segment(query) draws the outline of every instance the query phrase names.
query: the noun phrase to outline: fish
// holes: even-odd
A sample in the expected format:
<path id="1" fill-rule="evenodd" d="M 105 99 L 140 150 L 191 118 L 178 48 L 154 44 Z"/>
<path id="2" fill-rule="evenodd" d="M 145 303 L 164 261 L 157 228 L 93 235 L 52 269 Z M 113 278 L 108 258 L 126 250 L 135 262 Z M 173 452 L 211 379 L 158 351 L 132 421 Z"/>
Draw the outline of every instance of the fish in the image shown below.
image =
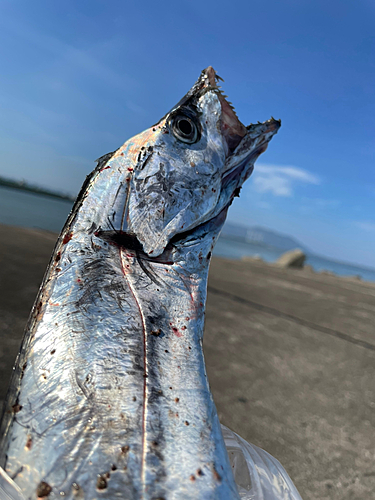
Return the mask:
<path id="1" fill-rule="evenodd" d="M 262 123 L 243 125 L 219 86 L 220 78 L 212 67 L 207 67 L 184 97 L 156 124 L 125 142 L 119 149 L 100 158 L 95 169 L 86 179 L 57 242 L 27 324 L 6 400 L 1 424 L 0 463 L 2 474 L 14 488 L 14 498 L 28 500 L 136 499 L 153 500 L 197 499 L 239 500 L 240 496 L 206 374 L 202 346 L 209 263 L 230 205 L 253 170 L 255 162 L 279 129 L 281 122 L 272 118 Z"/>

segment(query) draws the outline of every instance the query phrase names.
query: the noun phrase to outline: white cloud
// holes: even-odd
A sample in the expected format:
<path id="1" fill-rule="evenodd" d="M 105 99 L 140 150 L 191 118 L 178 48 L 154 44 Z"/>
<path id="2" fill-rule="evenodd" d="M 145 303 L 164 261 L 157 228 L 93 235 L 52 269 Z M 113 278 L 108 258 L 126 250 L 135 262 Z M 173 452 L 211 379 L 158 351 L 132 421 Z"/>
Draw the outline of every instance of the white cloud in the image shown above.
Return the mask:
<path id="1" fill-rule="evenodd" d="M 320 179 L 306 170 L 298 167 L 261 164 L 260 165 L 256 165 L 253 176 L 254 176 L 253 185 L 257 191 L 262 193 L 269 192 L 277 196 L 282 196 L 287 197 L 292 196 L 294 185 L 298 183 L 316 184 L 320 184 Z"/>
<path id="2" fill-rule="evenodd" d="M 375 231 L 375 222 L 363 221 L 357 221 L 359 222 L 355 222 L 356 226 L 368 232 L 372 232 Z"/>

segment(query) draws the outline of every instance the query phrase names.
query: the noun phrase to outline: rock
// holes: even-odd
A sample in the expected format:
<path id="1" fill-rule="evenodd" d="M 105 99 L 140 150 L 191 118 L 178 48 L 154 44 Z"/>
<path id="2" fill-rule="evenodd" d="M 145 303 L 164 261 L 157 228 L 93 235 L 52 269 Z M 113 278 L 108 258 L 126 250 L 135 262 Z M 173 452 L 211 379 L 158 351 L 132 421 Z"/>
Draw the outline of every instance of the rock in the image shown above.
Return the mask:
<path id="1" fill-rule="evenodd" d="M 278 267 L 289 268 L 304 268 L 304 263 L 306 259 L 306 255 L 304 253 L 301 249 L 295 249 L 282 254 L 279 258 L 275 263 Z"/>

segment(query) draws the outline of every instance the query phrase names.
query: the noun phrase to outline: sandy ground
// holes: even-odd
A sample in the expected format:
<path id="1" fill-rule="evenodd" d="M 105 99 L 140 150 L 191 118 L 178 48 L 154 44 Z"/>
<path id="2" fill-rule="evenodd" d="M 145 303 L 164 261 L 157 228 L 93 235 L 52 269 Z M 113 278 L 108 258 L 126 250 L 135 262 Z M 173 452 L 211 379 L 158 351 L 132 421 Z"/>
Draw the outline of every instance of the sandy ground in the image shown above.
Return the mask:
<path id="1" fill-rule="evenodd" d="M 375 288 L 373 284 L 303 271 L 284 270 L 259 262 L 244 262 L 213 258 L 210 273 L 206 328 L 204 344 L 208 374 L 221 421 L 248 440 L 264 448 L 281 461 L 294 481 L 304 499 L 366 500 L 375 498 Z M 13 363 L 21 340 L 23 329 L 54 245 L 56 234 L 0 225 L 0 399 L 4 399 Z"/>

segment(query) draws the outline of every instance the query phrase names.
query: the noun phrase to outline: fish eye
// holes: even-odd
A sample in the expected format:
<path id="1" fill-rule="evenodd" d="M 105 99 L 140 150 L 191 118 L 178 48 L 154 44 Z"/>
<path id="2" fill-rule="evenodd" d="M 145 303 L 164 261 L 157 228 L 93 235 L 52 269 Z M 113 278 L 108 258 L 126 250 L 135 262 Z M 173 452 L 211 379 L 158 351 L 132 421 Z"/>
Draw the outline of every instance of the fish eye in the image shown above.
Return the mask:
<path id="1" fill-rule="evenodd" d="M 172 131 L 175 137 L 179 140 L 186 143 L 191 144 L 197 142 L 199 136 L 197 124 L 188 116 L 184 114 L 178 114 L 173 117 L 171 121 L 171 125 Z"/>

